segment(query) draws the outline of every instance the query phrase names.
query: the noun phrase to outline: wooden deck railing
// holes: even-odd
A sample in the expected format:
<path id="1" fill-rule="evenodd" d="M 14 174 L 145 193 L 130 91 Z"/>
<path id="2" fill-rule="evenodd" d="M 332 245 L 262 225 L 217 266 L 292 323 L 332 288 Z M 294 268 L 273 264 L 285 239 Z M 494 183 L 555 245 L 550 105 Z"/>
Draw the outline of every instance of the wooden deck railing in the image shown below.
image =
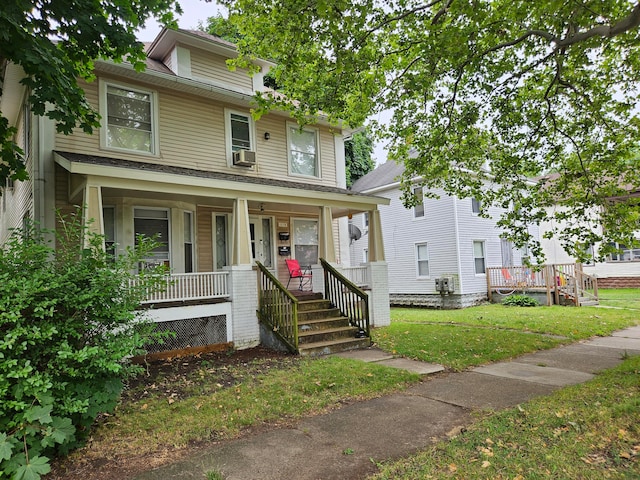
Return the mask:
<path id="1" fill-rule="evenodd" d="M 229 296 L 228 283 L 228 272 L 203 272 L 199 273 L 173 274 L 166 275 L 164 280 L 165 284 L 161 286 L 157 289 L 148 293 L 146 299 L 142 304 L 181 301 L 203 300 L 221 298 L 225 298 Z"/>
<path id="2" fill-rule="evenodd" d="M 581 298 L 597 299 L 597 279 L 582 272 L 581 264 L 566 263 L 558 264 L 544 265 L 540 267 L 514 266 L 506 267 L 490 267 L 486 268 L 489 301 L 494 293 L 501 295 L 508 295 L 519 291 L 523 292 L 530 291 L 545 291 L 548 299 L 548 304 L 552 304 L 552 297 L 557 305 L 560 301 L 560 295 L 569 299 L 578 306 Z"/>
<path id="3" fill-rule="evenodd" d="M 298 301 L 270 271 L 263 265 L 257 261 L 259 280 L 258 318 L 261 322 L 268 326 L 271 331 L 283 342 L 292 353 L 298 353 Z"/>
<path id="4" fill-rule="evenodd" d="M 324 280 L 325 298 L 330 300 L 331 304 L 340 310 L 341 314 L 348 318 L 351 325 L 365 332 L 367 336 L 370 336 L 370 326 L 368 300 L 368 295 L 345 276 L 323 259 L 320 259 L 324 273 Z"/>

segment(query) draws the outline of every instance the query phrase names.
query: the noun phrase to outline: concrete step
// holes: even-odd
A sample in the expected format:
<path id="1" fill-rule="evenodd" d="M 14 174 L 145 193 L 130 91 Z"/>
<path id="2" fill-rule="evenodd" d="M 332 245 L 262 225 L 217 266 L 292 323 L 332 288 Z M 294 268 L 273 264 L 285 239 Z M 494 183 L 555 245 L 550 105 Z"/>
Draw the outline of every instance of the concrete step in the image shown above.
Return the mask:
<path id="1" fill-rule="evenodd" d="M 298 313 L 313 310 L 318 310 L 327 309 L 331 307 L 330 301 L 325 299 L 319 298 L 321 299 L 308 300 L 300 301 L 298 304 Z"/>
<path id="2" fill-rule="evenodd" d="M 318 330 L 308 330 L 299 332 L 299 345 L 314 343 L 325 341 L 330 341 L 355 338 L 355 334 L 359 330 L 355 327 L 349 326 L 340 326 L 342 327 L 330 328 L 326 328 Z"/>
<path id="3" fill-rule="evenodd" d="M 323 341 L 299 345 L 300 355 L 305 356 L 311 356 L 326 355 L 339 352 L 352 350 L 369 347 L 372 341 L 368 338 L 344 338 L 346 339 L 327 341 Z"/>
<path id="4" fill-rule="evenodd" d="M 303 332 L 311 330 L 320 330 L 329 328 L 344 327 L 349 326 L 349 319 L 343 316 L 336 315 L 336 316 L 324 318 L 314 319 L 307 319 L 303 322 L 299 317 L 298 322 L 298 328 L 300 332 Z"/>
<path id="5" fill-rule="evenodd" d="M 312 320 L 332 318 L 341 316 L 340 311 L 336 308 L 325 308 L 327 309 L 309 310 L 298 312 L 298 323 L 301 324 L 308 321 Z"/>

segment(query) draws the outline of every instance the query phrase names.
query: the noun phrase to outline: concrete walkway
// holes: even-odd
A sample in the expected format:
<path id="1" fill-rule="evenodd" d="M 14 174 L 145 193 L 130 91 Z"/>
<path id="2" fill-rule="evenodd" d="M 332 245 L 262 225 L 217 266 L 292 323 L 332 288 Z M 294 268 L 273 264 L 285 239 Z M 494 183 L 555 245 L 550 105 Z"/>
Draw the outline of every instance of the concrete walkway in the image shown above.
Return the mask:
<path id="1" fill-rule="evenodd" d="M 402 392 L 349 405 L 324 415 L 303 419 L 293 427 L 272 429 L 259 434 L 219 444 L 178 463 L 150 471 L 138 476 L 138 480 L 204 479 L 207 471 L 221 472 L 226 480 L 261 480 L 294 479 L 300 480 L 361 479 L 377 470 L 373 463 L 409 455 L 439 440 L 455 434 L 473 421 L 472 412 L 478 409 L 500 409 L 517 405 L 537 396 L 546 395 L 562 387 L 588 381 L 598 372 L 618 365 L 625 355 L 640 355 L 640 327 L 633 327 L 604 337 L 522 356 L 514 360 L 475 368 L 469 371 L 435 376 Z M 442 366 L 395 358 L 375 349 L 340 354 L 347 357 L 409 370 L 426 375 L 443 370 Z"/>

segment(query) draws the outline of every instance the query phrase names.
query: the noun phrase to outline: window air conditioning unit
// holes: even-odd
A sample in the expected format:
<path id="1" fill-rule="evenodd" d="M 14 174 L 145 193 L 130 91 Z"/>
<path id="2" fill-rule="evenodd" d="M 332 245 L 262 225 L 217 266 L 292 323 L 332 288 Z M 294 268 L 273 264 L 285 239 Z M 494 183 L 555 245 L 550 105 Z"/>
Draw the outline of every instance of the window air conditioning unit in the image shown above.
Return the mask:
<path id="1" fill-rule="evenodd" d="M 255 152 L 247 150 L 242 149 L 237 151 L 233 152 L 233 164 L 237 166 L 251 167 L 255 165 L 256 161 Z"/>

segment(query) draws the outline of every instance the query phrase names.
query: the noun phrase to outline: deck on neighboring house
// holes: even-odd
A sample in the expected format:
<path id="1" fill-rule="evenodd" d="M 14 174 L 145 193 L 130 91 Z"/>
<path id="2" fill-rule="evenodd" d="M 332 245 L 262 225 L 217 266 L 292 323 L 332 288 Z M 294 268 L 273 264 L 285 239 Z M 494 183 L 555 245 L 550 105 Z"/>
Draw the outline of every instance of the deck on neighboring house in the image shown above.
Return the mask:
<path id="1" fill-rule="evenodd" d="M 491 267 L 487 268 L 487 286 L 489 302 L 494 300 L 494 295 L 503 296 L 515 293 L 532 294 L 544 294 L 547 305 L 560 304 L 570 304 L 578 306 L 598 305 L 598 284 L 596 278 L 583 272 L 581 263 L 570 263 L 538 266 L 525 266 Z"/>

